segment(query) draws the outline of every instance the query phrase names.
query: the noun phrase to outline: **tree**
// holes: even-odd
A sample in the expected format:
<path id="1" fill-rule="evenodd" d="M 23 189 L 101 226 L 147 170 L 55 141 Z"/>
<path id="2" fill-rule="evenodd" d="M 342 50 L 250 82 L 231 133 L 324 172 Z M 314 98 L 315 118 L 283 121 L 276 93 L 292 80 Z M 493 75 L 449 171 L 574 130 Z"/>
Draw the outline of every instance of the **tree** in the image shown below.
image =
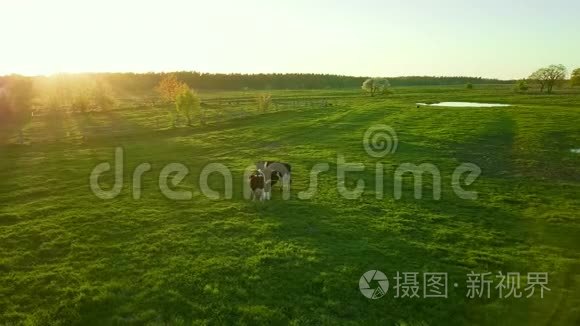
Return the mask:
<path id="1" fill-rule="evenodd" d="M 390 86 L 390 84 L 388 80 L 383 78 L 370 78 L 366 80 L 362 84 L 361 88 L 365 91 L 369 93 L 371 97 L 378 93 L 384 93 Z"/>
<path id="2" fill-rule="evenodd" d="M 24 114 L 28 114 L 30 110 L 31 106 L 31 102 L 34 95 L 33 83 L 31 78 L 17 75 L 13 75 L 8 77 L 8 94 L 11 102 L 12 108 L 15 112 Z"/>
<path id="3" fill-rule="evenodd" d="M 550 65 L 547 69 L 547 93 L 551 93 L 554 86 L 558 86 L 562 84 L 566 77 L 567 71 L 566 72 L 566 67 L 562 65 Z"/>
<path id="4" fill-rule="evenodd" d="M 257 99 L 258 103 L 258 107 L 261 112 L 265 112 L 268 111 L 272 104 L 272 99 L 270 94 L 260 94 Z"/>
<path id="5" fill-rule="evenodd" d="M 514 86 L 514 90 L 520 92 L 524 92 L 528 90 L 529 88 L 527 81 L 524 79 L 520 80 L 518 80 Z"/>
<path id="6" fill-rule="evenodd" d="M 97 80 L 94 85 L 92 91 L 92 101 L 94 106 L 102 111 L 107 111 L 111 109 L 116 105 L 115 100 L 112 94 L 112 90 L 109 84 L 101 80 Z"/>
<path id="7" fill-rule="evenodd" d="M 471 83 L 467 83 L 466 86 L 467 89 L 473 89 L 473 84 Z"/>
<path id="8" fill-rule="evenodd" d="M 39 81 L 38 85 L 40 89 L 39 92 L 42 96 L 42 100 L 45 109 L 55 112 L 73 104 L 74 95 L 77 88 L 73 86 L 80 83 L 74 83 L 71 75 L 60 74 L 53 76 L 44 78 Z"/>
<path id="9" fill-rule="evenodd" d="M 176 103 L 176 108 L 177 112 L 183 113 L 186 117 L 188 125 L 192 126 L 191 117 L 195 111 L 200 112 L 200 99 L 196 92 L 188 88 L 183 88 L 177 96 L 175 101 Z M 203 119 L 200 114 L 200 123 L 204 123 Z"/>
<path id="10" fill-rule="evenodd" d="M 86 87 L 78 87 L 80 88 L 76 89 L 72 99 L 72 108 L 77 110 L 82 113 L 86 112 L 90 109 L 91 105 L 91 89 Z"/>
<path id="11" fill-rule="evenodd" d="M 173 103 L 176 99 L 179 94 L 183 92 L 184 88 L 188 86 L 184 84 L 184 83 L 178 80 L 176 74 L 169 74 L 163 76 L 158 85 L 156 89 L 165 100 Z"/>
<path id="12" fill-rule="evenodd" d="M 580 68 L 576 68 L 572 73 L 571 76 L 571 85 L 574 86 L 580 86 Z"/>
<path id="13" fill-rule="evenodd" d="M 540 92 L 543 92 L 546 88 L 547 93 L 551 93 L 554 86 L 560 85 L 564 80 L 566 76 L 566 70 L 565 66 L 561 65 L 550 65 L 550 66 L 539 69 L 531 75 L 530 75 L 529 79 L 535 81 L 540 87 Z"/>
<path id="14" fill-rule="evenodd" d="M 29 118 L 31 114 L 31 103 L 34 96 L 34 91 L 32 78 L 18 75 L 11 75 L 0 79 L 0 114 L 4 116 L 11 116 L 23 122 Z"/>
<path id="15" fill-rule="evenodd" d="M 8 97 L 7 93 L 0 85 L 0 122 L 4 121 L 10 116 L 12 112 L 9 98 Z"/>
<path id="16" fill-rule="evenodd" d="M 547 72 L 546 68 L 541 68 L 536 71 L 530 75 L 528 79 L 538 84 L 540 88 L 540 92 L 543 92 L 547 82 Z"/>
<path id="17" fill-rule="evenodd" d="M 165 100 L 171 103 L 175 103 L 174 110 L 171 110 L 170 112 L 172 119 L 172 124 L 175 128 L 177 119 L 179 113 L 179 109 L 177 105 L 177 99 L 179 95 L 186 96 L 185 93 L 186 91 L 190 91 L 188 85 L 178 80 L 176 74 L 171 74 L 163 76 L 156 89 Z M 188 123 L 190 123 L 190 117 L 188 114 Z"/>

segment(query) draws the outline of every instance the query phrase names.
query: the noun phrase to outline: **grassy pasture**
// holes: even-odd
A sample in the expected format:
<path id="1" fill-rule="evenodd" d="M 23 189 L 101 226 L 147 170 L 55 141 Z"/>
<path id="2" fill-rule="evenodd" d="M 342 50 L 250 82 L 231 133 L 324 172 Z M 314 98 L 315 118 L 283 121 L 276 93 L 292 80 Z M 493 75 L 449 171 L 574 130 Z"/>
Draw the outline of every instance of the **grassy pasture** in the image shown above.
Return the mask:
<path id="1" fill-rule="evenodd" d="M 580 221 L 580 155 L 569 151 L 580 146 L 580 93 L 567 90 L 553 95 L 515 94 L 506 86 L 478 86 L 473 91 L 458 87 L 399 87 L 388 97 L 366 98 L 357 90 L 271 91 L 277 106 L 267 113 L 257 113 L 251 92 L 218 92 L 201 94 L 205 102 L 218 104 L 219 110 L 208 111 L 208 125 L 171 129 L 166 107 L 151 107 L 139 99 L 126 99 L 118 110 L 83 114 L 46 114 L 35 117 L 24 129 L 25 145 L 19 145 L 13 128 L 0 134 L 0 324 L 124 325 L 159 324 L 284 324 L 303 325 L 372 324 L 431 325 L 572 325 L 580 322 Z M 380 300 L 368 300 L 359 293 L 358 282 L 363 272 L 378 268 L 390 277 L 398 272 L 449 272 L 448 299 L 394 298 L 392 289 Z M 466 299 L 466 274 L 470 272 L 550 272 L 550 290 L 544 297 L 499 299 L 493 290 L 490 299 Z M 260 159 L 283 160 L 294 165 L 292 200 L 284 201 L 275 192 L 273 201 L 257 203 L 244 200 L 241 195 L 242 169 Z M 402 163 L 434 163 L 442 174 L 442 199 L 431 198 L 429 178 L 421 201 L 414 198 L 410 179 L 405 183 L 402 200 L 393 199 L 393 170 Z M 89 189 L 88 176 L 96 164 L 107 161 L 112 163 L 116 146 L 125 148 L 124 187 L 121 195 L 111 200 L 99 200 Z M 223 163 L 234 172 L 234 199 L 210 200 L 200 193 L 198 178 L 203 167 L 210 162 Z M 389 125 L 397 131 L 399 142 L 397 152 L 380 159 L 369 157 L 361 145 L 365 129 L 377 123 Z M 163 196 L 157 186 L 160 170 L 172 161 L 185 164 L 191 173 L 179 187 L 195 193 L 191 201 L 170 201 Z M 361 177 L 368 185 L 361 199 L 347 201 L 336 192 L 336 154 L 343 154 L 348 162 L 364 162 L 366 171 L 348 174 L 347 184 L 351 186 Z M 468 189 L 478 191 L 478 200 L 461 200 L 451 189 L 451 173 L 461 162 L 473 162 L 482 168 L 482 175 Z M 481 101 L 513 104 L 505 108 L 477 108 L 415 107 L 416 101 Z M 297 193 L 307 188 L 309 171 L 317 163 L 330 163 L 331 170 L 320 175 L 318 193 L 310 200 L 298 200 Z M 144 174 L 142 199 L 132 200 L 131 175 L 137 164 L 150 162 L 153 170 Z M 374 166 L 378 161 L 386 165 L 384 199 L 375 199 Z M 210 182 L 215 189 L 224 189 L 217 175 Z M 104 182 L 111 183 L 114 177 L 108 174 Z"/>

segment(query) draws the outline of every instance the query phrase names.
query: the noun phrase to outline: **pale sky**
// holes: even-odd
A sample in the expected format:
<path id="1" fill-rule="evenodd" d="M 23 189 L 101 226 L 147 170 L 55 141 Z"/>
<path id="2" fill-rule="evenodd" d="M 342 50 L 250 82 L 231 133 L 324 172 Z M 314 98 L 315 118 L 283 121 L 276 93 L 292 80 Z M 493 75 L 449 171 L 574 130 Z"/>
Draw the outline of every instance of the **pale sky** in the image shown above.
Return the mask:
<path id="1" fill-rule="evenodd" d="M 43 74 L 70 72 L 130 71 L 136 72 L 188 70 L 207 72 L 267 73 L 276 72 L 326 73 L 365 76 L 437 75 L 458 75 L 492 77 L 508 79 L 528 76 L 533 70 L 552 63 L 565 65 L 570 70 L 580 66 L 580 1 L 576 0 L 438 0 L 377 0 L 322 0 L 285 0 L 204 1 L 190 0 L 0 0 L 0 73 Z"/>

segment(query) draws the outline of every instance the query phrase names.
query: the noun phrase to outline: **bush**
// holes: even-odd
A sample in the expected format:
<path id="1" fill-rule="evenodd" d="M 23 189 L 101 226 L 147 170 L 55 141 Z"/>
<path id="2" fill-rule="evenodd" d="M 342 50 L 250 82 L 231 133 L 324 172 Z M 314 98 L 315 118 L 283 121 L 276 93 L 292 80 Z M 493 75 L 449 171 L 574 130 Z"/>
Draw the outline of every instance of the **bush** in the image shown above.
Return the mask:
<path id="1" fill-rule="evenodd" d="M 519 80 L 514 86 L 514 90 L 517 92 L 526 92 L 529 88 L 528 84 L 526 80 Z"/>
<path id="2" fill-rule="evenodd" d="M 466 86 L 467 89 L 473 89 L 473 84 L 471 83 L 467 83 Z"/>
<path id="3" fill-rule="evenodd" d="M 258 107 L 261 112 L 265 112 L 269 110 L 272 104 L 272 99 L 270 94 L 263 94 L 259 96 L 257 100 L 258 102 Z"/>

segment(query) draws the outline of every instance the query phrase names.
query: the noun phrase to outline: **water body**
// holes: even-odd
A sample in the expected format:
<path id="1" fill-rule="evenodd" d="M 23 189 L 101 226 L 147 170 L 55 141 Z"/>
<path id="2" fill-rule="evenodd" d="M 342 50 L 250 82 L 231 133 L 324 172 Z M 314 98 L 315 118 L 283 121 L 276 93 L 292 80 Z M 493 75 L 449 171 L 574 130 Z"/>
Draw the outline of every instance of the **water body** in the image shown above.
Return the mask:
<path id="1" fill-rule="evenodd" d="M 509 104 L 491 103 L 466 102 L 440 102 L 438 103 L 433 103 L 429 104 L 425 103 L 415 103 L 419 106 L 427 106 L 448 107 L 503 107 L 510 106 Z"/>

